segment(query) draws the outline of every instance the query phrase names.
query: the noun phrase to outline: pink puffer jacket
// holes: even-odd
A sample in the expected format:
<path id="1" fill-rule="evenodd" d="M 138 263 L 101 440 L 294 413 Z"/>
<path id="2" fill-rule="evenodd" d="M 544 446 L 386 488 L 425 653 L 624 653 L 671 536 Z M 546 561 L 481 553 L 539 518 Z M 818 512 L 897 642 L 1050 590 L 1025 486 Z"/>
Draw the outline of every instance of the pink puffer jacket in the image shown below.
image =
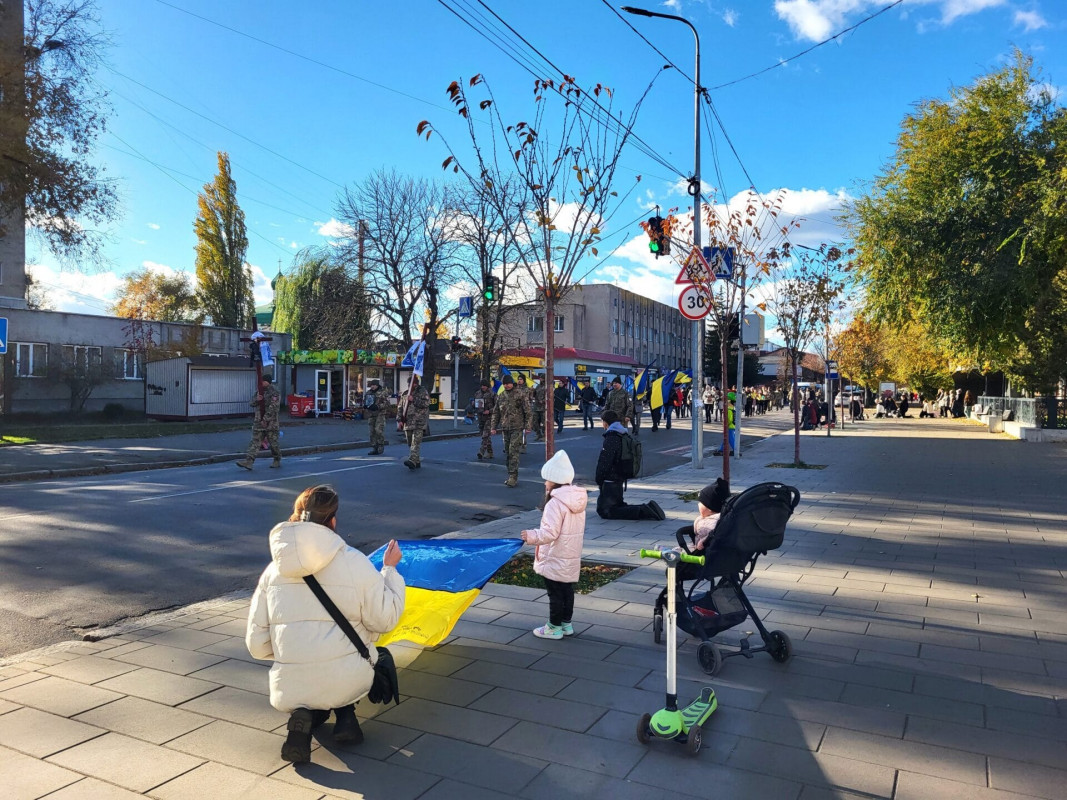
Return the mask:
<path id="1" fill-rule="evenodd" d="M 587 492 L 584 488 L 570 484 L 555 488 L 543 512 L 541 523 L 538 529 L 524 531 L 527 543 L 535 546 L 534 571 L 551 580 L 567 583 L 577 583 L 579 576 L 586 518 L 585 513 L 588 499 Z"/>

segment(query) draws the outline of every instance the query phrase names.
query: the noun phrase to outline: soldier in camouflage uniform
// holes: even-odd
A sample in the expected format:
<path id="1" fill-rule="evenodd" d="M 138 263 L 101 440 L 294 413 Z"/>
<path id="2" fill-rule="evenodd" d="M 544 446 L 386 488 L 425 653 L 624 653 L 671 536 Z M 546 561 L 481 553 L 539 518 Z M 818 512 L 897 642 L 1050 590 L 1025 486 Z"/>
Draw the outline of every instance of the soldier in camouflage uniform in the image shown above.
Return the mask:
<path id="1" fill-rule="evenodd" d="M 254 407 L 254 414 L 252 436 L 244 459 L 237 462 L 237 466 L 251 471 L 257 454 L 261 448 L 262 441 L 266 438 L 274 458 L 271 468 L 281 467 L 281 450 L 279 444 L 279 424 L 280 394 L 268 375 L 261 378 L 259 393 L 252 398 L 250 405 Z"/>
<path id="2" fill-rule="evenodd" d="M 544 384 L 545 377 L 542 373 L 536 376 L 539 382 L 537 386 L 532 390 L 533 428 L 536 434 L 536 440 L 541 442 L 544 438 L 545 428 L 546 396 L 546 388 Z"/>
<path id="3" fill-rule="evenodd" d="M 364 396 L 364 412 L 367 418 L 372 449 L 371 455 L 383 454 L 386 443 L 384 431 L 387 403 L 386 394 L 377 379 L 372 379 Z"/>
<path id="4" fill-rule="evenodd" d="M 530 420 L 529 430 L 534 430 L 534 417 L 532 411 L 532 393 L 530 388 L 528 387 L 526 377 L 520 373 L 517 377 L 517 381 L 515 391 L 521 394 L 527 407 L 527 413 Z M 526 438 L 524 434 L 521 444 L 521 453 L 526 454 Z"/>
<path id="5" fill-rule="evenodd" d="M 502 431 L 508 472 L 508 478 L 504 485 L 512 488 L 517 487 L 519 462 L 523 433 L 529 431 L 531 423 L 529 406 L 525 398 L 515 386 L 514 379 L 511 375 L 506 375 L 502 380 L 504 392 L 497 396 L 495 409 L 493 413 L 491 433 Z"/>
<path id="6" fill-rule="evenodd" d="M 408 459 L 404 460 L 404 465 L 413 470 L 421 467 L 421 445 L 425 429 L 428 423 L 429 407 L 431 398 L 427 389 L 422 386 L 418 376 L 413 376 L 409 397 L 407 401 L 404 422 L 404 429 L 410 451 Z"/>
<path id="7" fill-rule="evenodd" d="M 621 376 L 616 375 L 612 382 L 612 389 L 608 394 L 605 409 L 614 411 L 618 416 L 620 422 L 625 428 L 633 423 L 635 418 L 634 405 L 629 393 L 623 389 Z"/>
<path id="8" fill-rule="evenodd" d="M 483 380 L 480 388 L 474 395 L 474 404 L 481 436 L 481 444 L 477 456 L 480 459 L 484 458 L 493 459 L 493 451 L 491 433 L 492 427 L 491 423 L 496 400 L 496 396 L 491 389 L 489 381 Z"/>

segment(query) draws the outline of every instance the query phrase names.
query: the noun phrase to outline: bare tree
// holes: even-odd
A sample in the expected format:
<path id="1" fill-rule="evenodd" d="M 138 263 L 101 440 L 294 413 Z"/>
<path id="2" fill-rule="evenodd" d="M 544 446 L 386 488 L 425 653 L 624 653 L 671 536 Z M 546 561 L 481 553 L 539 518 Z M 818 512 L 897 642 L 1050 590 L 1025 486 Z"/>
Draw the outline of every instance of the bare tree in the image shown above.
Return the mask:
<path id="1" fill-rule="evenodd" d="M 405 176 L 393 171 L 379 170 L 359 184 L 345 188 L 337 204 L 338 217 L 352 231 L 341 243 L 346 262 L 355 264 L 364 283 L 373 313 L 371 325 L 377 335 L 397 338 L 406 349 L 420 336 L 416 329 L 421 326 L 421 337 L 427 342 L 425 370 L 432 374 L 434 367 L 433 348 L 439 325 L 450 317 L 439 307 L 439 290 L 450 283 L 456 244 L 449 234 L 448 213 L 451 204 L 447 191 L 437 183 Z"/>
<path id="2" fill-rule="evenodd" d="M 766 304 L 767 311 L 777 319 L 777 327 L 784 341 L 792 370 L 790 384 L 794 401 L 794 465 L 800 468 L 800 405 L 798 393 L 798 371 L 803 351 L 813 340 L 835 308 L 840 306 L 840 298 L 845 287 L 844 274 L 852 267 L 849 261 L 852 251 L 844 251 L 835 246 L 822 245 L 817 249 L 791 247 L 788 243 L 782 246 Z"/>
<path id="3" fill-rule="evenodd" d="M 549 390 L 554 382 L 554 311 L 576 283 L 575 272 L 588 256 L 597 257 L 601 231 L 608 225 L 632 187 L 621 198 L 615 188 L 616 169 L 641 103 L 637 103 L 625 124 L 613 115 L 611 90 L 600 84 L 585 92 L 572 77 L 534 81 L 534 109 L 529 121 L 506 123 L 488 83 L 478 74 L 466 86 L 455 80 L 446 90 L 466 123 L 472 150 L 463 157 L 445 140 L 449 155 L 442 164 L 467 179 L 472 189 L 501 215 L 516 202 L 515 188 L 519 188 L 518 207 L 530 213 L 521 213 L 510 230 L 519 262 L 530 280 L 545 311 L 545 375 Z M 546 426 L 546 458 L 554 453 L 554 426 Z M 428 138 L 432 132 L 442 133 L 427 121 L 421 121 L 415 132 Z M 546 392 L 546 420 L 553 416 L 553 399 L 551 390 Z M 468 91 L 477 88 L 483 93 L 482 99 L 470 99 Z"/>

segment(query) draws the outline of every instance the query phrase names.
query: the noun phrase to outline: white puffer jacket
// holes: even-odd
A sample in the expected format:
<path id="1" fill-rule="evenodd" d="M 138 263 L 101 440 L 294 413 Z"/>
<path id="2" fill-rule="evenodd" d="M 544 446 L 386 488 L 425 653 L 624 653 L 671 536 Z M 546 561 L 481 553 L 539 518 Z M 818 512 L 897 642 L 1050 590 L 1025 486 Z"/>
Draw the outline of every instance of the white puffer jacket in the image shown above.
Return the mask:
<path id="1" fill-rule="evenodd" d="M 405 583 L 394 567 L 383 567 L 380 574 L 365 555 L 349 546 L 330 528 L 311 522 L 282 522 L 271 531 L 269 538 L 272 561 L 262 574 L 252 600 L 246 634 L 246 645 L 253 658 L 275 661 L 270 671 L 270 702 L 276 709 L 288 713 L 297 708 L 330 709 L 345 706 L 365 696 L 373 682 L 373 667 L 360 654 L 302 579 L 312 573 L 366 644 L 374 661 L 378 660 L 374 644 L 379 635 L 394 629 L 404 609 Z"/>
<path id="2" fill-rule="evenodd" d="M 539 528 L 525 531 L 525 542 L 535 546 L 534 571 L 546 578 L 563 583 L 576 583 L 579 579 L 586 518 L 585 514 L 588 498 L 586 489 L 568 483 L 554 489 L 544 510 Z"/>

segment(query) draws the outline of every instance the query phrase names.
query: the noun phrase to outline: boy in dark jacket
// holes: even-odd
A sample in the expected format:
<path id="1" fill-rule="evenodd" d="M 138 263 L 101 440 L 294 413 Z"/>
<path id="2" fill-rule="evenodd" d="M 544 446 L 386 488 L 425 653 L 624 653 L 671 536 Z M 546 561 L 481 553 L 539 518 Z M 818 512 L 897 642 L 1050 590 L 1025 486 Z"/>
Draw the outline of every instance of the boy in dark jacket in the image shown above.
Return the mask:
<path id="1" fill-rule="evenodd" d="M 622 446 L 622 437 L 630 435 L 621 423 L 617 413 L 609 409 L 603 413 L 601 419 L 605 429 L 603 446 L 599 456 L 594 479 L 600 488 L 596 511 L 601 518 L 621 520 L 654 520 L 659 521 L 665 519 L 665 514 L 660 506 L 654 501 L 639 505 L 629 505 L 624 502 L 625 477 L 619 473 L 619 463 Z"/>

